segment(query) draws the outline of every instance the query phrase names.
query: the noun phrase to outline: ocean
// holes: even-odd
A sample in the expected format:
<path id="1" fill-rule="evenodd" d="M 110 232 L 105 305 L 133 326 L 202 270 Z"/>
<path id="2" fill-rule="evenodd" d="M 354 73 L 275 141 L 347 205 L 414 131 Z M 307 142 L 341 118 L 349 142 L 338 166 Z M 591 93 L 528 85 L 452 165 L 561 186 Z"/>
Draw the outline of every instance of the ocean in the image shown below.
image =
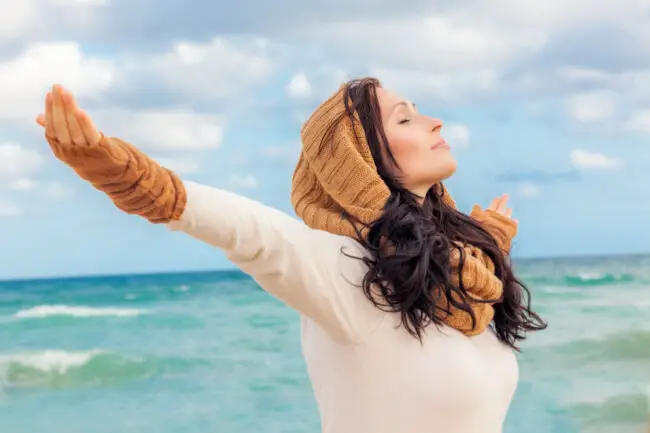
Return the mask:
<path id="1" fill-rule="evenodd" d="M 15 433 L 182 433 L 253 433 L 319 433 L 319 419 L 301 353 L 298 315 L 263 291 L 247 275 L 234 271 L 97 277 L 0 282 L 0 432 Z M 505 425 L 504 433 L 624 433 L 643 432 L 648 418 L 647 390 L 650 383 L 650 257 L 530 260 L 516 262 L 517 274 L 532 288 L 534 308 L 549 322 L 548 330 L 529 336 L 520 355 L 520 382 Z"/>

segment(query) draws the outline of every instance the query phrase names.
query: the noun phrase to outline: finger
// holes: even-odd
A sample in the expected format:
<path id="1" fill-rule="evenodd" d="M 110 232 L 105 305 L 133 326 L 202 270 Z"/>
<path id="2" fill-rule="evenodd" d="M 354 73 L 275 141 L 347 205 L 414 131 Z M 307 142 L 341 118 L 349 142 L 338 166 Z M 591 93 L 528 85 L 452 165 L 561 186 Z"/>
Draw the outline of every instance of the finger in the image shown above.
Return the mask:
<path id="1" fill-rule="evenodd" d="M 53 117 L 53 96 L 50 91 L 46 96 L 46 101 L 45 124 L 45 133 L 47 137 L 53 138 L 57 138 L 56 132 L 54 128 Z"/>
<path id="2" fill-rule="evenodd" d="M 72 94 L 66 90 L 62 90 L 62 97 L 65 108 L 65 113 L 71 139 L 74 144 L 79 146 L 83 146 L 87 144 L 84 134 L 80 126 L 76 116 L 77 108 L 76 102 Z"/>
<path id="3" fill-rule="evenodd" d="M 512 216 L 512 208 L 508 208 L 507 210 L 506 208 L 505 215 L 506 217 L 511 218 Z"/>
<path id="4" fill-rule="evenodd" d="M 88 115 L 82 110 L 77 110 L 77 119 L 85 137 L 87 145 L 92 146 L 96 145 L 101 140 L 102 136 L 97 129 Z"/>
<path id="5" fill-rule="evenodd" d="M 43 114 L 39 114 L 35 119 L 37 124 L 43 127 L 45 127 L 45 115 Z"/>
<path id="6" fill-rule="evenodd" d="M 496 211 L 500 213 L 504 213 L 506 210 L 507 203 L 509 198 L 507 194 L 504 194 L 500 199 Z"/>
<path id="7" fill-rule="evenodd" d="M 65 145 L 67 144 L 71 144 L 71 139 L 66 119 L 65 110 L 62 97 L 62 87 L 55 85 L 53 88 L 53 119 L 54 129 L 56 133 L 55 136 L 61 144 Z"/>
<path id="8" fill-rule="evenodd" d="M 501 196 L 494 199 L 491 204 L 490 207 L 491 210 L 496 212 L 500 212 L 499 208 L 500 209 L 501 209 L 503 200 L 503 196 Z"/>

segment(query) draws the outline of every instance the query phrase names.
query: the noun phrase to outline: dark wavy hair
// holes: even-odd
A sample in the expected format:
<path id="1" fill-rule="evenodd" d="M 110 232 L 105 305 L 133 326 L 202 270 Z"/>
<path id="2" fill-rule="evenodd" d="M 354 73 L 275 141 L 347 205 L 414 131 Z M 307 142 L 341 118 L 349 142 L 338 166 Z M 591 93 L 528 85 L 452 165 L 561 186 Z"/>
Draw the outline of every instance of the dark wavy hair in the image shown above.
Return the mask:
<path id="1" fill-rule="evenodd" d="M 349 215 L 344 215 L 357 229 L 361 243 L 370 253 L 369 257 L 357 258 L 364 261 L 369 268 L 362 282 L 364 293 L 377 308 L 401 314 L 401 323 L 411 335 L 421 340 L 424 329 L 431 324 L 443 325 L 443 318 L 451 312 L 442 305 L 433 288 L 439 287 L 451 306 L 470 313 L 475 327 L 476 318 L 469 304 L 473 301 L 463 285 L 462 276 L 457 287 L 451 281 L 450 251 L 456 247 L 461 255 L 459 274 L 461 277 L 464 260 L 463 250 L 454 243 L 468 244 L 479 248 L 493 260 L 496 274 L 503 284 L 502 298 L 483 302 L 493 302 L 495 311 L 493 326 L 498 339 L 515 350 L 519 350 L 517 342 L 526 338 L 526 332 L 545 329 L 547 325 L 531 308 L 529 290 L 515 276 L 509 259 L 498 246 L 496 240 L 474 219 L 445 204 L 442 199 L 444 192 L 441 184 L 433 186 L 423 199 L 404 188 L 390 166 L 400 169 L 389 147 L 382 123 L 376 89 L 382 85 L 374 78 L 350 80 L 347 84 L 346 115 L 354 119 L 355 113 L 358 115 L 379 174 L 388 187 L 391 193 L 380 218 L 366 226 Z M 382 297 L 375 296 L 377 287 Z"/>

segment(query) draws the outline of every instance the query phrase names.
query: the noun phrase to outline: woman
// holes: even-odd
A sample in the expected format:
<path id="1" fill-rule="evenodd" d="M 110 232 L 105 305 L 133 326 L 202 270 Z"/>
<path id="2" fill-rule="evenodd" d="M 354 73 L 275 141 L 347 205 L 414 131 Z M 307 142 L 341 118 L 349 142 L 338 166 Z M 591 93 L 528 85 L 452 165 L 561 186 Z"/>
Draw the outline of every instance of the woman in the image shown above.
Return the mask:
<path id="1" fill-rule="evenodd" d="M 293 177 L 292 204 L 303 223 L 259 203 L 228 192 L 190 182 L 184 182 L 131 145 L 99 133 L 88 116 L 78 108 L 72 95 L 57 85 L 46 97 L 46 112 L 37 118 L 56 157 L 69 165 L 83 178 L 108 195 L 120 209 L 187 234 L 222 249 L 233 263 L 256 279 L 260 286 L 301 313 L 303 350 L 325 433 L 363 433 L 500 432 L 517 383 L 518 369 L 513 351 L 526 332 L 546 327 L 525 302 L 526 289 L 514 276 L 507 257 L 516 224 L 506 206 L 507 196 L 495 200 L 487 211 L 475 206 L 470 216 L 458 212 L 441 182 L 454 173 L 457 165 L 441 135 L 442 121 L 419 114 L 414 105 L 385 89 L 373 78 L 347 82 L 315 111 L 301 130 L 303 149 Z"/>

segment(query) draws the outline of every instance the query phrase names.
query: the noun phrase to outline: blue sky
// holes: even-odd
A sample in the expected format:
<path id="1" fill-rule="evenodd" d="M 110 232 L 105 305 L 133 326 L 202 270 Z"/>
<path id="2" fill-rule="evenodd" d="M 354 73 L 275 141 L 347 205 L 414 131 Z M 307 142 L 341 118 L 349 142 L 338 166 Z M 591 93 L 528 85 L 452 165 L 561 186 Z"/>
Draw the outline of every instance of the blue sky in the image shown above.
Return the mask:
<path id="1" fill-rule="evenodd" d="M 17 4 L 0 0 L 4 15 L 0 20 L 0 239 L 2 243 L 0 278 L 230 268 L 221 252 L 118 211 L 110 202 L 54 159 L 32 119 L 42 110 L 42 99 L 50 84 L 60 82 L 73 91 L 104 132 L 132 142 L 188 179 L 232 190 L 292 213 L 289 201 L 290 178 L 299 149 L 299 127 L 313 109 L 347 78 L 372 75 L 447 123 L 443 131 L 459 161 L 459 171 L 447 184 L 462 209 L 467 210 L 475 203 L 486 205 L 496 195 L 509 192 L 520 229 L 513 253 L 517 257 L 637 253 L 650 251 L 650 28 L 648 8 L 643 1 L 609 2 L 558 0 L 537 3 L 508 0 L 442 2 L 417 0 L 401 5 L 393 1 L 338 0 L 305 2 L 295 0 L 226 2 L 151 0 L 25 0 Z"/>

